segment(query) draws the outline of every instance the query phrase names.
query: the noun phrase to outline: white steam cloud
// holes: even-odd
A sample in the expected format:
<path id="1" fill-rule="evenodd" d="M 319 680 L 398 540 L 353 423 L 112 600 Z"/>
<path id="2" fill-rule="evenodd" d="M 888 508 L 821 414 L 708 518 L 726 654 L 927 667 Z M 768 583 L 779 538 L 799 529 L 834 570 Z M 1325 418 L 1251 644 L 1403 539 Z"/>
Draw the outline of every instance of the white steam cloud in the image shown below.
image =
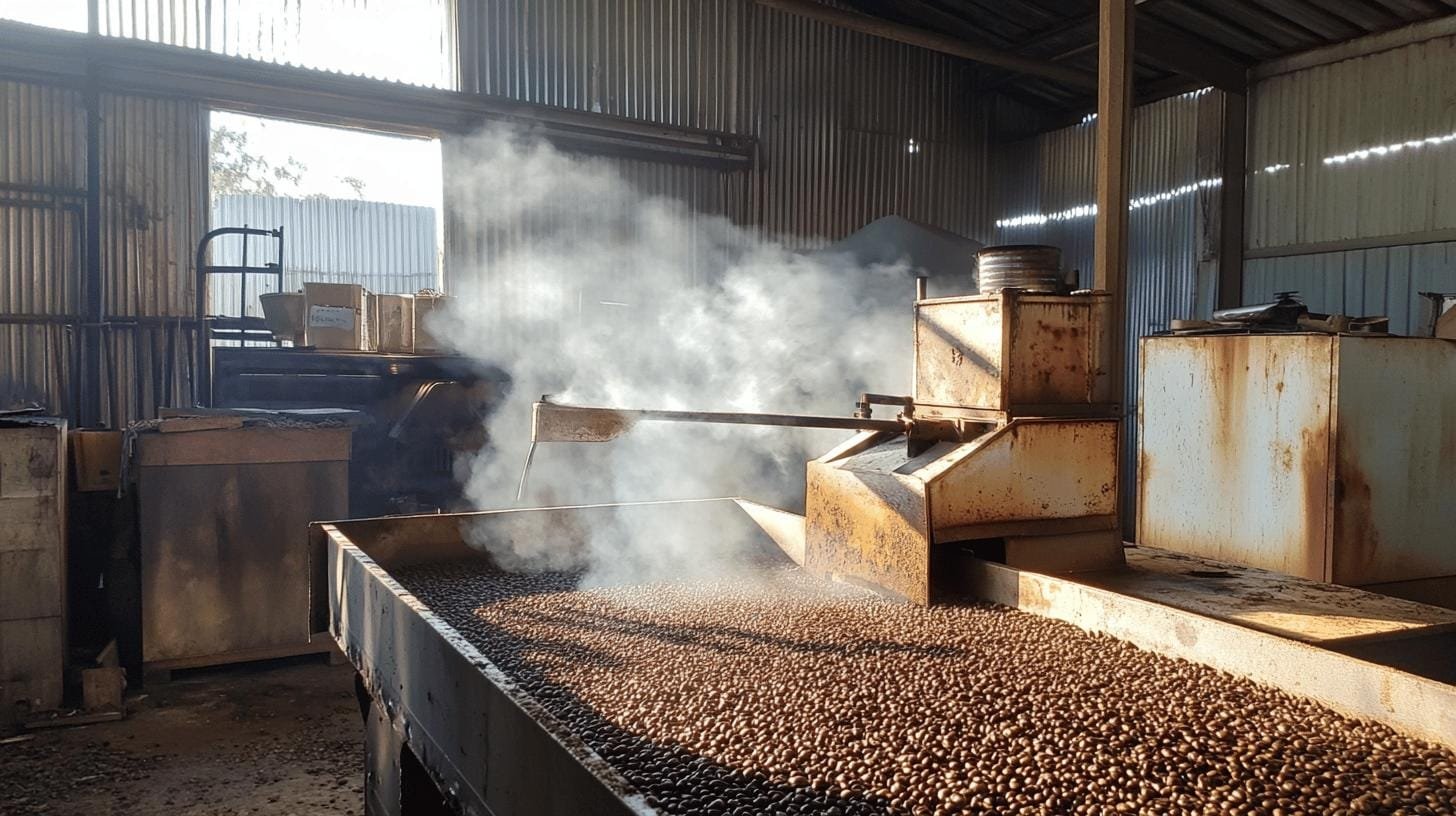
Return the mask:
<path id="1" fill-rule="evenodd" d="M 477 135 L 464 151 L 472 171 L 453 176 L 454 199 L 477 202 L 459 215 L 467 229 L 507 245 L 453 291 L 457 305 L 433 326 L 454 348 L 508 371 L 514 381 L 510 396 L 489 421 L 489 444 L 464 473 L 469 501 L 482 510 L 516 506 L 515 491 L 529 441 L 531 403 L 545 393 L 562 402 L 610 407 L 849 414 L 860 391 L 908 393 L 911 375 L 913 282 L 904 267 L 859 268 L 850 257 L 797 253 L 718 217 L 691 212 L 678 202 L 641 193 L 610 165 L 561 153 L 544 143 L 501 130 Z M 793 509 L 801 502 L 805 462 L 845 438 L 848 432 L 647 422 L 610 443 L 551 443 L 538 446 L 523 504 L 531 506 L 742 496 Z M 644 580 L 721 570 L 739 556 L 739 542 L 719 540 L 712 530 L 608 524 L 590 533 L 589 580 Z M 519 530 L 479 542 L 508 568 L 561 567 L 549 530 Z M 496 280 L 529 281 L 528 294 L 503 302 Z"/>

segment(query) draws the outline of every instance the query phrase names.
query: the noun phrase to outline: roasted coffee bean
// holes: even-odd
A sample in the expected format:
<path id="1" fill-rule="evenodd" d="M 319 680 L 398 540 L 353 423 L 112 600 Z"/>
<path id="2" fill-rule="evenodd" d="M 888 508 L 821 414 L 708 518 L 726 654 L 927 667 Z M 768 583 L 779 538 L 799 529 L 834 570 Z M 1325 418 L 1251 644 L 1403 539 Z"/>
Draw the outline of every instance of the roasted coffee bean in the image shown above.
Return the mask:
<path id="1" fill-rule="evenodd" d="M 780 568 L 678 584 L 577 588 L 577 575 L 502 574 L 471 563 L 401 569 L 395 576 L 609 764 L 665 813 L 724 814 L 1210 813 L 1456 813 L 1456 755 L 1216 670 L 1151 654 L 1060 622 L 986 604 L 915 608 Z"/>

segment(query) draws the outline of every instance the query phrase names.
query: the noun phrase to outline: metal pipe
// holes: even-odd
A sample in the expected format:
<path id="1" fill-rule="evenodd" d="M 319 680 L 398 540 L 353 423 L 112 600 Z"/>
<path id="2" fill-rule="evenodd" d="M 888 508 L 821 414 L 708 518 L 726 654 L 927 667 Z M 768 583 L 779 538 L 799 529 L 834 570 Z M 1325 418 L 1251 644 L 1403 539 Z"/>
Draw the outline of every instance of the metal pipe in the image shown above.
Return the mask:
<path id="1" fill-rule="evenodd" d="M 927 299 L 928 293 L 928 276 L 918 276 L 915 278 L 916 292 L 916 301 Z"/>
<path id="2" fill-rule="evenodd" d="M 535 403 L 533 409 L 532 442 L 603 442 L 616 438 L 640 421 L 684 422 L 859 430 L 901 433 L 907 430 L 906 423 L 898 420 L 812 415 L 736 412 L 683 411 L 648 409 L 619 409 L 583 406 L 562 405 L 543 400 Z"/>
<path id="3" fill-rule="evenodd" d="M 734 412 L 681 411 L 650 409 L 606 409 L 631 422 L 640 421 L 693 422 L 699 423 L 757 425 L 853 430 L 867 430 L 901 432 L 906 428 L 900 421 L 836 416 Z"/>

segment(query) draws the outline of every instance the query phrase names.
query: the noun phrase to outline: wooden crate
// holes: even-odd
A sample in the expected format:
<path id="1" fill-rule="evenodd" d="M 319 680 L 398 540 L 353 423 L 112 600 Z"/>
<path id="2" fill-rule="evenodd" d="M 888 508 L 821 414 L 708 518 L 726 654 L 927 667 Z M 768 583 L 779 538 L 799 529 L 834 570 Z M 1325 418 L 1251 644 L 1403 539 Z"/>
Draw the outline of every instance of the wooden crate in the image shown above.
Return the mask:
<path id="1" fill-rule="evenodd" d="M 0 419 L 0 727 L 10 726 L 19 713 L 57 708 L 62 701 L 66 626 L 65 545 L 66 493 L 67 489 L 66 420 L 54 418 Z"/>

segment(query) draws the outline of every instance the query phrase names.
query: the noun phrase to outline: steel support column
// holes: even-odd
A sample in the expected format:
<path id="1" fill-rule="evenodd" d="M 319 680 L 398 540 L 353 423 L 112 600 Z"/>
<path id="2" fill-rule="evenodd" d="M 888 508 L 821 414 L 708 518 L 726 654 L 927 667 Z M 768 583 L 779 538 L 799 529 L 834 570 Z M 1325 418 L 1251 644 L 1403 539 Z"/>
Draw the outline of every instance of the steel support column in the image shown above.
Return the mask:
<path id="1" fill-rule="evenodd" d="M 1243 297 L 1244 229 L 1248 96 L 1244 94 L 1225 93 L 1224 98 L 1218 251 L 1219 258 L 1217 304 L 1220 309 L 1241 305 Z"/>
<path id="2" fill-rule="evenodd" d="M 1127 312 L 1128 182 L 1132 108 L 1133 14 L 1133 0 L 1101 0 L 1100 15 L 1097 138 L 1095 177 L 1097 210 L 1095 228 L 1095 286 L 1111 292 L 1110 339 L 1113 351 L 1112 368 L 1113 395 L 1122 395 L 1125 378 L 1125 344 Z"/>
<path id="3" fill-rule="evenodd" d="M 86 199 L 84 223 L 84 277 L 82 311 L 89 325 L 78 327 L 82 348 L 82 367 L 80 389 L 80 403 L 75 410 L 83 427 L 100 425 L 105 400 L 101 384 L 103 341 L 102 323 L 105 312 L 103 274 L 101 260 L 102 205 L 101 182 L 101 147 L 102 129 L 100 84 L 96 66 L 88 61 L 83 95 L 86 115 L 86 138 L 85 145 Z M 94 45 L 99 38 L 99 0 L 88 0 L 88 35 Z"/>

